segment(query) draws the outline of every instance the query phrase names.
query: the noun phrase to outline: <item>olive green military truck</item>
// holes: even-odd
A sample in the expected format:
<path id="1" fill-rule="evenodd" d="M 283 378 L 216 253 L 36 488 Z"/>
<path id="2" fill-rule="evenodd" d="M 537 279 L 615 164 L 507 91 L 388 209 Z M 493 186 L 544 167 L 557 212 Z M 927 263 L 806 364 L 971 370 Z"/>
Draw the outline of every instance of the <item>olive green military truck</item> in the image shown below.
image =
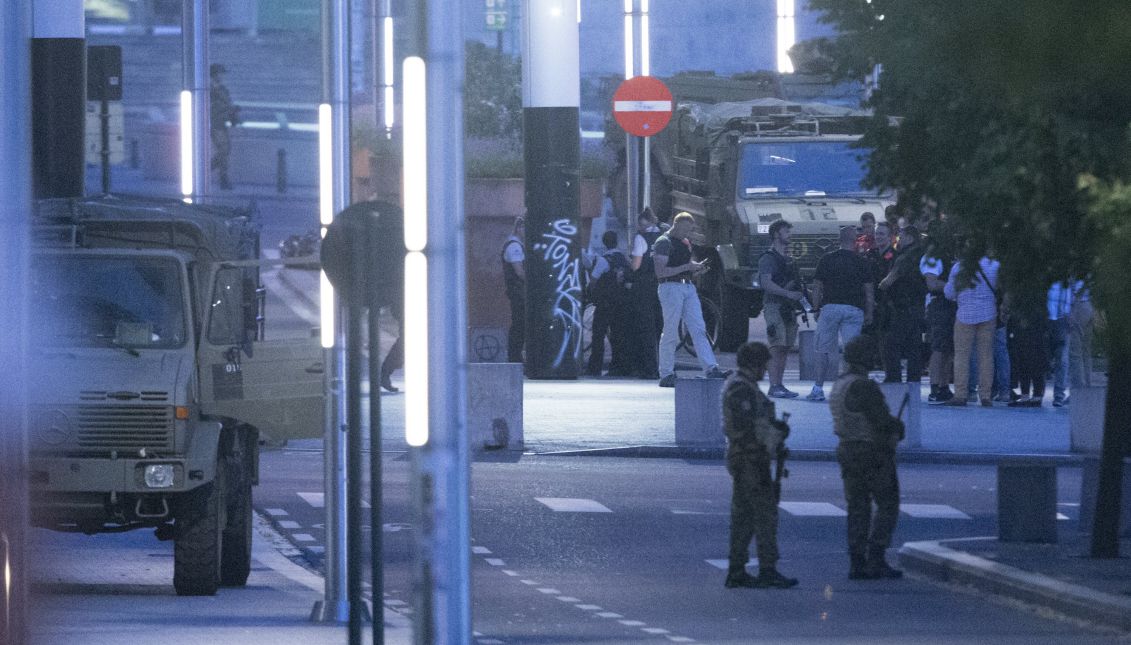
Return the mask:
<path id="1" fill-rule="evenodd" d="M 222 207 L 108 196 L 77 200 L 44 200 L 36 205 L 30 291 L 29 468 L 32 524 L 56 530 L 95 533 L 154 527 L 158 538 L 174 540 L 174 587 L 180 595 L 212 595 L 219 586 L 245 585 L 250 571 L 252 531 L 251 489 L 257 481 L 259 437 L 276 441 L 321 435 L 323 412 L 323 358 L 308 322 L 276 338 L 265 334 L 263 275 L 277 268 L 259 257 L 259 232 L 249 213 Z"/>
<path id="2" fill-rule="evenodd" d="M 789 252 L 806 276 L 811 276 L 821 255 L 838 247 L 838 233 L 841 226 L 858 224 L 861 214 L 870 210 L 880 222 L 892 198 L 861 187 L 865 172 L 862 158 L 866 151 L 854 148 L 871 116 L 865 111 L 815 103 L 799 103 L 769 98 L 750 101 L 712 104 L 682 103 L 665 131 L 655 137 L 653 153 L 663 176 L 652 180 L 670 188 L 672 214 L 685 210 L 695 217 L 702 238 L 697 241 L 700 254 L 710 258 L 710 269 L 698 286 L 704 303 L 704 313 L 719 348 L 731 352 L 747 340 L 749 319 L 761 314 L 762 292 L 757 280 L 757 261 L 770 245 L 768 230 L 771 223 L 784 219 L 793 225 Z"/>

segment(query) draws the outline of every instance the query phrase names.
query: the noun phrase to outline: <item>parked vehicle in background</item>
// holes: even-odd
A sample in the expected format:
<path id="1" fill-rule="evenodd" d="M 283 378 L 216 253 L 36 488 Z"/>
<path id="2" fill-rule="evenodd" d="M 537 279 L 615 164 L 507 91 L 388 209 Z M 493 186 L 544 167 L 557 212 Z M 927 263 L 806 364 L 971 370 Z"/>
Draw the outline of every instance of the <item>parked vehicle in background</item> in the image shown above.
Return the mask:
<path id="1" fill-rule="evenodd" d="M 259 259 L 259 230 L 249 211 L 175 201 L 104 196 L 95 198 L 43 200 L 36 205 L 29 305 L 31 337 L 29 464 L 32 524 L 52 529 L 92 534 L 154 527 L 158 538 L 174 540 L 174 586 L 179 595 L 212 595 L 220 585 L 242 586 L 250 571 L 252 528 L 251 487 L 257 482 L 259 437 L 276 441 L 321 435 L 323 412 L 322 350 L 309 329 L 289 337 L 267 338 L 261 270 L 283 261 Z"/>

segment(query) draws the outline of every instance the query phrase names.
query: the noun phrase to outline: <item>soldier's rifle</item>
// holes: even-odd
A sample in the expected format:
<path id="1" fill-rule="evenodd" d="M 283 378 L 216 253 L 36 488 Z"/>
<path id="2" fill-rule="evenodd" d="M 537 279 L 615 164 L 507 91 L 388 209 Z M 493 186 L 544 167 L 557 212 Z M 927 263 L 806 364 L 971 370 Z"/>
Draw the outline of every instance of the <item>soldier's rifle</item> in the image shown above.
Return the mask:
<path id="1" fill-rule="evenodd" d="M 782 480 L 789 477 L 789 471 L 785 466 L 785 462 L 788 455 L 788 450 L 785 446 L 784 437 L 782 441 L 779 445 L 775 457 L 774 489 L 776 498 L 780 503 L 781 496 Z M 787 424 L 791 413 L 783 411 L 781 422 Z"/>

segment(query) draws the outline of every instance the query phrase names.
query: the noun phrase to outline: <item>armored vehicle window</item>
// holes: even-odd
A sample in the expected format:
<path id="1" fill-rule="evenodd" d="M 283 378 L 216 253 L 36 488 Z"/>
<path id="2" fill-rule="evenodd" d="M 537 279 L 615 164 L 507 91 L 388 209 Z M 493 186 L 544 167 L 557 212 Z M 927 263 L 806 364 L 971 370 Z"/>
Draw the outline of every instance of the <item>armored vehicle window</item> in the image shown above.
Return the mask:
<path id="1" fill-rule="evenodd" d="M 738 183 L 739 198 L 752 199 L 791 196 L 801 197 L 809 194 L 840 195 L 861 195 L 869 193 L 860 185 L 865 173 L 861 158 L 861 152 L 850 147 L 852 143 L 841 141 L 799 141 L 795 142 L 752 142 L 742 145 Z"/>
<path id="2" fill-rule="evenodd" d="M 48 346 L 90 347 L 173 348 L 182 346 L 186 339 L 186 322 L 180 265 L 172 260 L 135 257 L 98 255 L 81 257 L 40 256 L 33 259 L 31 298 L 32 329 L 37 344 Z"/>
<path id="3" fill-rule="evenodd" d="M 244 341 L 244 296 L 243 292 L 244 272 L 238 268 L 225 268 L 217 271 L 212 293 L 208 334 L 209 341 L 216 345 L 238 345 Z"/>

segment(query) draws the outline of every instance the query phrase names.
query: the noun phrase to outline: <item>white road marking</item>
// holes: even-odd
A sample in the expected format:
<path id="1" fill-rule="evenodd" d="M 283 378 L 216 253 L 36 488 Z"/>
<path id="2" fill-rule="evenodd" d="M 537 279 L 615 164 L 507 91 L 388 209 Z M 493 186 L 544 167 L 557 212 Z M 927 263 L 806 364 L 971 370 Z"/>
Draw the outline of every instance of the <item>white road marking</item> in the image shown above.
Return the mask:
<path id="1" fill-rule="evenodd" d="M 302 533 L 296 533 L 291 536 L 295 541 L 302 542 L 313 542 L 317 540 L 314 537 L 308 534 Z"/>
<path id="2" fill-rule="evenodd" d="M 539 582 L 527 579 L 526 579 L 519 581 L 522 583 L 529 586 L 535 586 L 541 584 Z"/>
<path id="3" fill-rule="evenodd" d="M 570 603 L 576 603 L 580 602 L 580 599 L 574 597 L 568 596 L 559 596 L 556 598 L 560 601 Z"/>
<path id="4" fill-rule="evenodd" d="M 942 519 L 961 519 L 968 520 L 972 519 L 969 515 L 949 505 L 935 504 L 906 504 L 900 503 L 900 511 L 910 516 L 917 518 Z"/>
<path id="5" fill-rule="evenodd" d="M 602 607 L 596 605 L 588 604 L 576 604 L 575 607 L 584 611 L 597 611 L 602 609 Z"/>
<path id="6" fill-rule="evenodd" d="M 613 612 L 606 611 L 602 611 L 595 614 L 596 616 L 604 618 L 617 619 L 623 618 L 624 617 L 620 614 Z"/>
<path id="7" fill-rule="evenodd" d="M 538 588 L 537 590 L 541 593 L 549 595 L 557 595 L 562 593 L 561 591 L 556 589 L 550 588 Z"/>
<path id="8" fill-rule="evenodd" d="M 545 505 L 555 512 L 578 512 L 601 513 L 611 513 L 611 510 L 598 502 L 590 499 L 566 498 L 550 498 L 536 497 L 535 500 Z"/>
<path id="9" fill-rule="evenodd" d="M 646 623 L 642 621 L 634 620 L 619 620 L 618 622 L 623 625 L 631 627 L 638 627 L 646 625 Z"/>
<path id="10" fill-rule="evenodd" d="M 266 513 L 274 517 L 289 516 L 288 512 L 283 509 L 274 508 L 265 509 Z"/>
<path id="11" fill-rule="evenodd" d="M 321 546 L 311 546 L 309 547 L 305 547 L 309 552 L 315 554 L 320 555 L 325 553 L 325 547 Z"/>
<path id="12" fill-rule="evenodd" d="M 505 562 L 501 559 L 495 558 L 485 558 L 485 561 L 489 564 L 493 566 L 505 566 Z"/>
<path id="13" fill-rule="evenodd" d="M 516 577 L 519 575 L 517 572 L 509 570 L 502 570 L 503 573 L 507 575 L 512 577 Z"/>
<path id="14" fill-rule="evenodd" d="M 472 553 L 482 555 L 487 554 L 491 554 L 491 551 L 485 547 L 479 546 L 472 546 Z"/>
<path id="15" fill-rule="evenodd" d="M 711 566 L 724 571 L 728 569 L 729 565 L 729 559 L 707 559 L 706 562 Z M 745 566 L 748 568 L 756 568 L 758 563 L 757 558 L 750 558 Z"/>
<path id="16" fill-rule="evenodd" d="M 278 527 L 286 529 L 296 529 L 301 528 L 301 524 L 297 522 L 289 520 L 278 520 Z"/>
<path id="17" fill-rule="evenodd" d="M 314 508 L 325 508 L 325 497 L 323 492 L 298 492 L 296 494 Z M 370 504 L 366 500 L 362 500 L 361 503 L 362 508 L 370 508 Z"/>
<path id="18" fill-rule="evenodd" d="M 1067 516 L 1063 514 L 1058 512 L 1057 515 L 1057 520 L 1062 520 L 1060 521 L 1069 520 L 1071 519 Z"/>
<path id="19" fill-rule="evenodd" d="M 724 516 L 728 516 L 730 512 L 717 512 L 699 511 L 683 510 L 673 509 L 671 512 L 676 515 L 701 515 Z"/>
<path id="20" fill-rule="evenodd" d="M 824 502 L 780 502 L 779 507 L 794 516 L 844 517 L 848 514 L 844 510 L 830 503 Z"/>
<path id="21" fill-rule="evenodd" d="M 640 630 L 649 634 L 657 635 L 670 634 L 669 630 L 664 629 L 662 628 L 644 627 Z"/>
<path id="22" fill-rule="evenodd" d="M 668 636 L 668 640 L 672 642 L 687 643 L 691 643 L 696 641 L 692 638 L 680 636 Z"/>

